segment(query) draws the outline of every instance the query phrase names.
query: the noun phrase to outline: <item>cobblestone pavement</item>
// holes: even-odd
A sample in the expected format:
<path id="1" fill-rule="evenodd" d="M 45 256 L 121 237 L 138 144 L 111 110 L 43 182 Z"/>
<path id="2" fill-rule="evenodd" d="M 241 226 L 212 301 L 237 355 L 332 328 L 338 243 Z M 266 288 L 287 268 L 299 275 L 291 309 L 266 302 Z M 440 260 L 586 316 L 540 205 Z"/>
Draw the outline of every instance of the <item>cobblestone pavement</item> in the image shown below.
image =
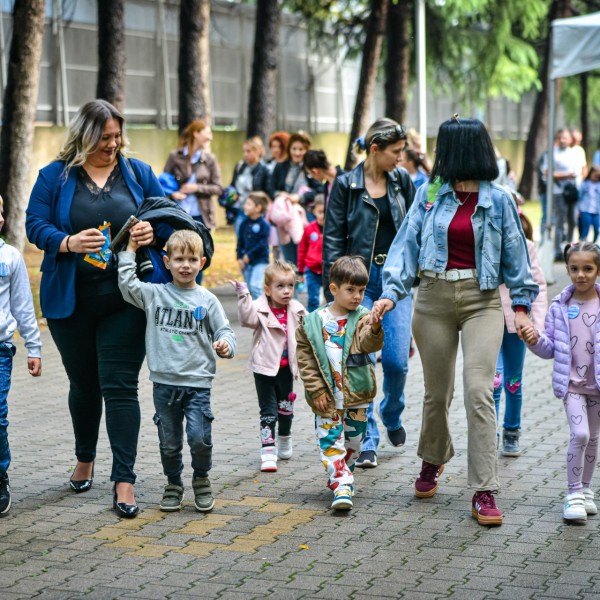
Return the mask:
<path id="1" fill-rule="evenodd" d="M 110 455 L 103 427 L 92 491 L 75 496 L 66 485 L 74 461 L 72 431 L 66 403 L 67 379 L 48 331 L 44 332 L 43 376 L 36 381 L 27 375 L 21 346 L 15 360 L 14 381 L 9 401 L 11 425 L 13 508 L 0 522 L 0 599 L 38 598 L 43 599 L 90 598 L 216 598 L 225 599 L 422 598 L 497 599 L 600 598 L 600 516 L 591 518 L 585 526 L 565 525 L 561 519 L 562 497 L 566 486 L 565 451 L 569 435 L 561 403 L 550 393 L 551 362 L 527 355 L 522 445 L 527 449 L 519 459 L 499 458 L 502 488 L 498 501 L 506 516 L 500 528 L 480 527 L 470 515 L 471 494 L 466 485 L 466 430 L 460 377 L 450 418 L 457 454 L 445 469 L 438 494 L 430 500 L 416 500 L 412 487 L 420 462 L 416 456 L 422 397 L 422 375 L 418 357 L 411 359 L 405 420 L 408 436 L 405 448 L 380 447 L 378 469 L 357 470 L 355 508 L 349 514 L 333 515 L 313 435 L 311 414 L 299 393 L 294 429 L 295 453 L 275 474 L 259 473 L 258 410 L 252 378 L 245 365 L 251 336 L 236 323 L 234 297 L 223 289 L 222 298 L 239 336 L 240 352 L 234 361 L 220 361 L 213 397 L 215 450 L 212 477 L 218 503 L 210 515 L 196 512 L 191 501 L 190 469 L 185 470 L 187 500 L 181 513 L 162 513 L 156 509 L 163 486 L 150 390 L 145 367 L 141 377 L 142 427 L 137 466 L 137 498 L 144 512 L 136 520 L 119 520 L 111 509 Z"/>

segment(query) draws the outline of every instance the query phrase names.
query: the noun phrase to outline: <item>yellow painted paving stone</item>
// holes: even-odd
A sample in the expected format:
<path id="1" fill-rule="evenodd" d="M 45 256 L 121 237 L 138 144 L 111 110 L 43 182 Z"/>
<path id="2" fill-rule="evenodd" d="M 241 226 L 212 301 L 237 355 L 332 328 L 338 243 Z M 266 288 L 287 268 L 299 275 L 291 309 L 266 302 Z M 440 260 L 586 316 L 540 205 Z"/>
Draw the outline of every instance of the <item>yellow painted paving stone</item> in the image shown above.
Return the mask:
<path id="1" fill-rule="evenodd" d="M 178 548 L 173 550 L 174 552 L 188 554 L 200 557 L 205 557 L 209 555 L 213 550 L 224 547 L 224 544 L 195 542 L 188 542 L 185 548 Z"/>
<path id="2" fill-rule="evenodd" d="M 256 550 L 262 546 L 266 545 L 268 542 L 257 540 L 248 539 L 245 537 L 243 538 L 235 538 L 231 544 L 226 546 L 222 546 L 222 550 L 226 551 L 246 553 L 256 552 Z"/>
<path id="3" fill-rule="evenodd" d="M 128 548 L 133 549 L 137 549 L 143 545 L 153 543 L 151 542 L 156 542 L 159 538 L 154 537 L 134 536 L 127 536 L 122 538 L 111 543 L 104 544 L 104 548 L 105 547 Z"/>
<path id="4" fill-rule="evenodd" d="M 126 552 L 127 555 L 139 556 L 151 558 L 163 558 L 167 552 L 181 550 L 182 548 L 178 546 L 173 546 L 154 544 L 147 544 L 137 550 L 133 552 Z"/>
<path id="5" fill-rule="evenodd" d="M 241 539 L 252 539 L 269 540 L 274 541 L 280 536 L 290 532 L 288 529 L 276 529 L 269 527 L 265 527 L 261 528 L 257 527 L 248 534 L 241 537 Z"/>
<path id="6" fill-rule="evenodd" d="M 206 535 L 212 531 L 212 530 L 222 528 L 227 525 L 231 521 L 241 518 L 239 516 L 225 515 L 218 515 L 211 514 L 204 519 L 190 521 L 182 528 L 173 532 L 192 535 Z"/>

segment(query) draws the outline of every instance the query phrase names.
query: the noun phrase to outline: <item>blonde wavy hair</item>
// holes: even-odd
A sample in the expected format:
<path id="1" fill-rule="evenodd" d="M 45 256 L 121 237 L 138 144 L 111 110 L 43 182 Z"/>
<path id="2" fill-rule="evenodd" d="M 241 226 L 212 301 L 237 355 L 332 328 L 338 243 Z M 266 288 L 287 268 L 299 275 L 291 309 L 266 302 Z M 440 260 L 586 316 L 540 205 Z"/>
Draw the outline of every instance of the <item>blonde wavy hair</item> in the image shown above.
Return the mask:
<path id="1" fill-rule="evenodd" d="M 126 134 L 124 117 L 115 107 L 105 100 L 96 99 L 85 104 L 80 108 L 70 125 L 67 134 L 67 138 L 56 159 L 65 161 L 65 176 L 67 176 L 71 167 L 84 165 L 88 156 L 95 151 L 101 139 L 106 122 L 111 119 L 117 120 L 121 128 L 121 146 L 116 153 L 124 155 L 129 142 Z"/>

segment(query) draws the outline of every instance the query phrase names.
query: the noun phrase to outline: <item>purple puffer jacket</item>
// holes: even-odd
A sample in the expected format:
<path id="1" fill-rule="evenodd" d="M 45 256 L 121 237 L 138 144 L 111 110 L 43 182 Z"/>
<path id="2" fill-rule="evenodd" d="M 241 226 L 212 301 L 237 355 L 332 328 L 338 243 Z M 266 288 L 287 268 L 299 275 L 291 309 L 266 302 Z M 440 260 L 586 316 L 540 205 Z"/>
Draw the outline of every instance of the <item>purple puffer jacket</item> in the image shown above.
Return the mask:
<path id="1" fill-rule="evenodd" d="M 569 322 L 567 314 L 567 304 L 574 292 L 574 286 L 570 285 L 557 296 L 553 300 L 545 320 L 545 331 L 540 333 L 540 338 L 537 344 L 529 349 L 542 358 L 548 359 L 554 357 L 554 366 L 552 378 L 553 391 L 556 397 L 562 399 L 566 398 L 570 378 L 571 348 Z M 600 319 L 597 319 L 595 325 L 594 348 L 594 364 L 596 385 L 600 391 Z M 600 297 L 600 285 L 596 284 L 595 289 Z"/>

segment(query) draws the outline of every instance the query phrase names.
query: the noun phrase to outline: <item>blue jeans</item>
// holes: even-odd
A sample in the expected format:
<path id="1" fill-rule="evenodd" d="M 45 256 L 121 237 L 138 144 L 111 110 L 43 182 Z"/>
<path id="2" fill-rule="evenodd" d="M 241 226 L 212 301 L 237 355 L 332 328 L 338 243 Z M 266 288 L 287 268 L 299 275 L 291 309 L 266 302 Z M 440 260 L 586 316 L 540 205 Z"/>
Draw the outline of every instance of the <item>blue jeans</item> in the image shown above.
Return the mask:
<path id="1" fill-rule="evenodd" d="M 382 324 L 385 338 L 385 342 L 381 355 L 381 361 L 384 375 L 383 388 L 384 396 L 379 405 L 380 416 L 386 429 L 393 431 L 400 429 L 402 425 L 401 415 L 405 407 L 405 396 L 404 391 L 408 370 L 408 363 L 411 335 L 412 303 L 412 296 L 410 295 L 397 303 L 395 308 L 384 316 Z M 382 278 L 383 266 L 378 266 L 373 263 L 370 270 L 370 275 L 362 305 L 371 309 L 375 300 L 379 299 L 382 293 Z M 375 451 L 379 445 L 380 437 L 374 413 L 374 402 L 368 407 L 368 418 L 367 433 L 362 447 L 363 451 L 369 450 Z"/>
<path id="2" fill-rule="evenodd" d="M 164 473 L 170 480 L 180 478 L 183 468 L 182 452 L 183 448 L 183 421 L 185 416 L 186 424 L 186 435 L 191 454 L 194 478 L 207 477 L 212 465 L 212 443 L 211 426 L 214 418 L 210 406 L 210 389 L 170 385 L 153 383 L 153 396 L 156 413 L 153 418 L 158 430 L 161 460 Z"/>
<path id="3" fill-rule="evenodd" d="M 254 265 L 247 264 L 242 274 L 247 285 L 253 300 L 257 299 L 263 292 L 264 284 L 264 273 L 269 264 L 265 263 L 261 263 Z"/>
<path id="4" fill-rule="evenodd" d="M 597 239 L 599 234 L 600 224 L 600 215 L 598 214 L 583 212 L 579 213 L 579 220 L 578 224 L 580 236 L 580 239 L 584 240 L 587 238 L 590 227 L 593 227 L 594 236 L 593 241 L 595 243 Z"/>
<path id="5" fill-rule="evenodd" d="M 494 385 L 494 398 L 497 422 L 499 420 L 500 406 L 500 400 L 503 387 L 505 392 L 505 406 L 503 427 L 508 430 L 519 430 L 521 426 L 522 388 L 522 379 L 526 350 L 526 346 L 516 333 L 509 333 L 505 326 L 501 348 L 499 353 L 496 371 L 499 378 L 498 385 Z"/>
<path id="6" fill-rule="evenodd" d="M 16 349 L 14 345 L 6 343 L 0 343 L 0 476 L 7 474 L 11 459 L 7 430 L 9 423 L 7 418 L 8 414 L 7 396 L 10 388 L 13 359 Z"/>
<path id="7" fill-rule="evenodd" d="M 307 308 L 308 312 L 312 312 L 318 308 L 320 304 L 320 300 L 322 284 L 322 275 L 312 272 L 308 267 L 305 271 L 304 275 L 307 288 L 308 301 Z"/>

